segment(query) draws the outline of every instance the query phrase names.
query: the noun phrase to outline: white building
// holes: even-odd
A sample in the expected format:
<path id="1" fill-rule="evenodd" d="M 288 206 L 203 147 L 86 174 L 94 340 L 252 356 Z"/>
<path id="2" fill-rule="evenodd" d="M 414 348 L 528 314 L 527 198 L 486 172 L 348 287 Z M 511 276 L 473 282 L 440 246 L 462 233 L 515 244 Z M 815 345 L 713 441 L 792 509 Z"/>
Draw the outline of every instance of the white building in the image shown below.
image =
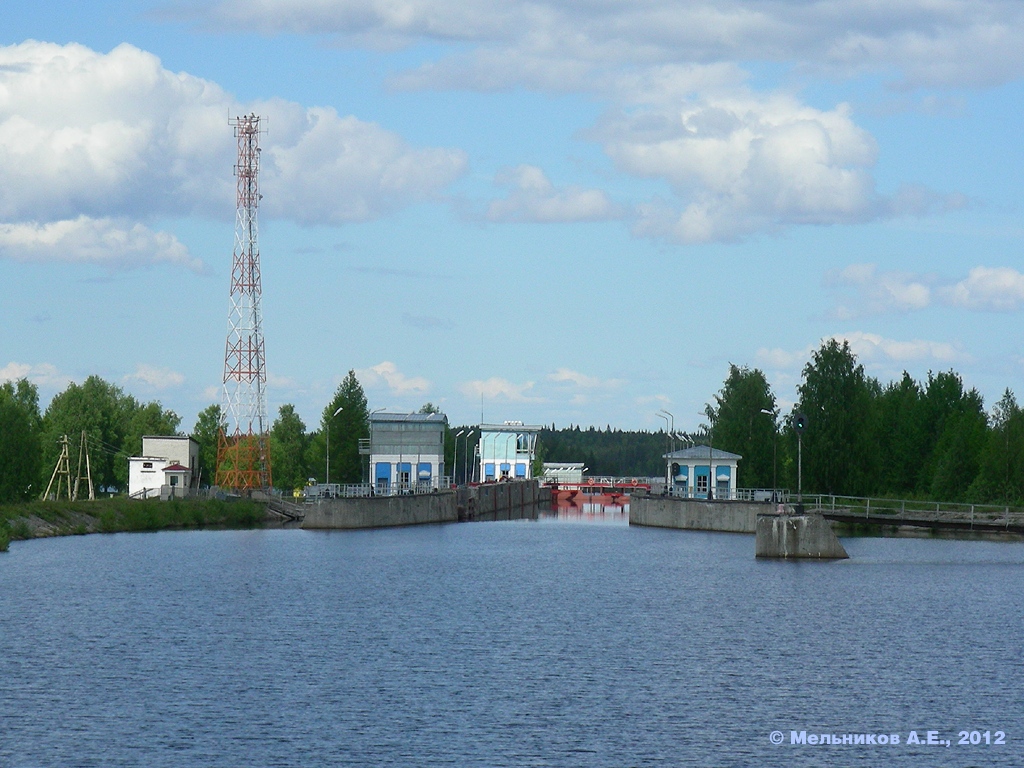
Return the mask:
<path id="1" fill-rule="evenodd" d="M 481 431 L 478 446 L 477 479 L 481 482 L 488 482 L 517 479 L 517 480 L 533 478 L 533 463 L 536 457 L 537 436 L 542 426 L 528 426 L 519 421 L 507 421 L 502 424 L 480 424 Z"/>
<path id="2" fill-rule="evenodd" d="M 448 481 L 445 475 L 444 453 L 447 418 L 445 414 L 437 413 L 428 414 L 414 413 L 407 414 L 379 412 L 370 414 L 370 466 L 372 482 L 379 492 L 411 490 L 426 491 L 442 487 Z"/>
<path id="3" fill-rule="evenodd" d="M 708 498 L 709 478 L 714 475 L 713 498 L 730 499 L 736 497 L 738 461 L 743 457 L 739 455 L 702 445 L 692 447 L 664 454 L 666 461 L 666 478 L 671 492 L 675 495 L 697 498 Z"/>
<path id="4" fill-rule="evenodd" d="M 142 455 L 129 458 L 129 496 L 143 498 L 177 496 L 184 496 L 199 485 L 198 467 L 199 443 L 189 436 L 143 436 L 142 441 Z"/>

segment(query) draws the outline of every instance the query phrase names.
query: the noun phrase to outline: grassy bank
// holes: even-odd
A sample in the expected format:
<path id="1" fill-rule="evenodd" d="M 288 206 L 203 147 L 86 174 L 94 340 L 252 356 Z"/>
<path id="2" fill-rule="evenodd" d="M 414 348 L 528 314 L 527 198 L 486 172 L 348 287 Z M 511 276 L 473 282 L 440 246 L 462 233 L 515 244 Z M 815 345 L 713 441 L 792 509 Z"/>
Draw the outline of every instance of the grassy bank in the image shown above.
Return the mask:
<path id="1" fill-rule="evenodd" d="M 244 500 L 224 501 L 215 499 L 162 501 L 156 500 L 132 500 L 123 497 L 71 503 L 40 501 L 0 506 L 0 551 L 5 551 L 10 541 L 49 536 L 70 535 L 104 532 L 148 531 L 210 527 L 237 528 L 258 527 L 266 522 L 266 510 L 263 504 Z"/>

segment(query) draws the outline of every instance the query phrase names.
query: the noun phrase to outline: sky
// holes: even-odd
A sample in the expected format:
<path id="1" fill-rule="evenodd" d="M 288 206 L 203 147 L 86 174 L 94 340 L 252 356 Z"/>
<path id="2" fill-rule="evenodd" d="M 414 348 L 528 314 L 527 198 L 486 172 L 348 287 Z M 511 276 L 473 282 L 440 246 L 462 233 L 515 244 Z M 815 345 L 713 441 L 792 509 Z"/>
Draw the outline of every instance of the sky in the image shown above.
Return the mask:
<path id="1" fill-rule="evenodd" d="M 235 141 L 229 119 L 252 112 L 262 117 L 259 229 L 270 415 L 291 402 L 311 430 L 346 372 L 354 369 L 374 410 L 410 411 L 432 401 L 456 424 L 501 421 L 639 429 L 695 429 L 733 364 L 764 370 L 784 413 L 793 407 L 803 368 L 824 339 L 847 340 L 868 373 L 883 381 L 953 369 L 992 406 L 1007 387 L 1024 396 L 1024 266 L 1022 260 L 1024 5 L 1017 0 L 715 0 L 278 0 L 41 2 L 6 7 L 0 41 L 0 381 L 26 377 L 38 385 L 43 406 L 69 383 L 97 374 L 145 402 L 159 399 L 190 430 L 199 411 L 220 400 L 235 219 Z"/>

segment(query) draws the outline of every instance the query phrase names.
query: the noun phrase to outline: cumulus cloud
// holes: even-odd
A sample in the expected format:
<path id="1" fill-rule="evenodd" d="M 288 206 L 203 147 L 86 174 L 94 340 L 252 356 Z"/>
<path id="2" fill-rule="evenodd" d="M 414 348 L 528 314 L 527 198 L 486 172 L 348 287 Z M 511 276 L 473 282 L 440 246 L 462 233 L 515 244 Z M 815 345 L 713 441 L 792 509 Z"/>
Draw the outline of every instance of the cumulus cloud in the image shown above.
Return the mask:
<path id="1" fill-rule="evenodd" d="M 505 199 L 492 201 L 488 209 L 487 216 L 492 221 L 562 222 L 607 220 L 621 215 L 618 209 L 603 191 L 572 186 L 556 189 L 540 168 L 529 165 L 521 165 L 516 168 L 503 171 L 496 178 L 496 183 L 510 187 L 510 193 Z"/>
<path id="2" fill-rule="evenodd" d="M 48 363 L 30 364 L 13 361 L 0 368 L 0 382 L 13 381 L 24 378 L 41 387 L 54 388 L 62 387 L 70 381 L 70 377 L 60 373 L 54 365 Z"/>
<path id="3" fill-rule="evenodd" d="M 34 222 L 10 224 L 0 223 L 0 256 L 19 261 L 75 262 L 99 264 L 113 268 L 126 268 L 163 263 L 181 266 L 196 272 L 205 270 L 202 261 L 192 257 L 185 246 L 169 233 L 150 230 L 141 224 L 107 219 L 94 219 L 83 215 L 75 219 L 50 222 L 43 224 Z"/>
<path id="4" fill-rule="evenodd" d="M 548 375 L 548 379 L 556 383 L 563 384 L 570 384 L 583 389 L 612 388 L 620 386 L 623 382 L 621 379 L 602 379 L 563 367 Z"/>
<path id="5" fill-rule="evenodd" d="M 655 202 L 638 207 L 637 233 L 690 243 L 734 238 L 762 229 L 797 223 L 820 224 L 863 221 L 881 214 L 881 201 L 870 173 L 877 154 L 874 138 L 854 124 L 847 105 L 828 111 L 811 108 L 787 94 L 760 96 L 740 90 L 730 95 L 713 95 L 678 106 L 619 113 L 600 128 L 599 136 L 619 169 L 635 175 L 666 180 L 685 205 L 681 211 L 671 204 Z"/>
<path id="6" fill-rule="evenodd" d="M 398 394 L 419 393 L 426 392 L 430 386 L 430 382 L 422 377 L 410 377 L 400 372 L 395 364 L 389 361 L 384 361 L 367 369 L 356 370 L 357 377 L 362 384 L 368 388 L 386 387 L 393 393 Z"/>
<path id="7" fill-rule="evenodd" d="M 466 382 L 460 385 L 460 390 L 466 395 L 475 399 L 483 397 L 489 400 L 505 400 L 511 402 L 528 402 L 542 400 L 530 394 L 534 387 L 534 382 L 530 381 L 521 384 L 517 384 L 501 377 L 492 377 L 485 380 L 475 380 Z"/>
<path id="8" fill-rule="evenodd" d="M 904 341 L 886 338 L 878 334 L 856 331 L 832 335 L 826 339 L 833 339 L 840 343 L 845 341 L 861 363 L 868 365 L 884 366 L 888 364 L 907 365 L 919 362 L 945 364 L 970 359 L 956 345 L 944 342 L 917 339 Z M 811 356 L 818 346 L 809 344 L 805 349 L 793 351 L 780 348 L 759 348 L 755 354 L 759 366 L 778 371 L 790 371 L 799 370 L 811 360 Z"/>
<path id="9" fill-rule="evenodd" d="M 351 116 L 341 117 L 331 108 L 302 108 L 297 105 L 269 104 L 264 111 L 274 116 L 274 134 L 262 156 L 267 179 L 260 184 L 266 191 L 265 209 L 272 216 L 287 217 L 305 224 L 337 223 L 372 219 L 415 201 L 431 197 L 463 173 L 467 164 L 465 153 L 459 150 L 431 148 L 414 150 L 397 134 Z"/>
<path id="10" fill-rule="evenodd" d="M 903 341 L 885 338 L 877 334 L 861 332 L 846 333 L 832 336 L 837 342 L 848 341 L 851 349 L 863 363 L 883 362 L 901 364 L 928 361 L 945 364 L 966 358 L 953 344 L 919 339 Z"/>
<path id="11" fill-rule="evenodd" d="M 841 289 L 853 289 L 852 301 L 838 304 L 832 313 L 840 319 L 848 319 L 870 314 L 921 310 L 933 305 L 951 306 L 976 311 L 1007 312 L 1024 308 L 1024 273 L 1012 268 L 979 266 L 971 269 L 967 277 L 957 282 L 932 274 L 921 274 L 879 270 L 875 264 L 854 264 L 825 275 L 825 285 Z"/>
<path id="12" fill-rule="evenodd" d="M 683 61 L 705 63 L 732 61 L 796 62 L 805 68 L 843 74 L 865 72 L 895 75 L 906 85 L 987 85 L 1014 80 L 1024 71 L 1024 10 L 1016 0 L 906 0 L 900 3 L 865 3 L 860 0 L 827 0 L 810 4 L 801 0 L 723 0 L 680 3 L 673 0 L 651 0 L 641 3 L 611 3 L 600 0 L 331 0 L 222 0 L 209 6 L 194 6 L 188 12 L 210 27 L 254 29 L 264 33 L 287 32 L 332 36 L 339 44 L 384 49 L 428 43 L 456 53 L 413 73 L 420 86 L 505 88 L 517 83 L 557 89 L 580 79 L 580 73 L 600 72 L 611 66 L 646 66 Z"/>
<path id="13" fill-rule="evenodd" d="M 235 205 L 233 168 L 236 148 L 226 117 L 255 111 L 268 119 L 273 130 L 263 138 L 261 181 L 266 215 L 287 217 L 305 224 L 368 220 L 436 193 L 465 171 L 465 155 L 457 150 L 412 147 L 396 133 L 329 108 L 305 107 L 284 100 L 242 105 L 216 84 L 185 73 L 167 71 L 156 56 L 124 43 L 106 54 L 75 44 L 62 45 L 30 41 L 0 48 L 0 222 L 38 224 L 36 242 L 53 234 L 44 225 L 77 222 L 76 226 L 133 231 L 120 221 L 195 214 L 231 218 Z M 155 242 L 161 258 L 194 267 L 177 244 Z M 26 249 L 25 258 L 44 251 L 35 246 Z"/>
<path id="14" fill-rule="evenodd" d="M 924 309 L 932 303 L 935 278 L 894 271 L 880 271 L 875 264 L 852 264 L 843 269 L 829 273 L 825 278 L 826 285 L 854 289 L 857 299 L 856 306 L 839 305 L 833 313 L 841 319 L 849 319 L 860 315 L 888 312 L 905 312 Z"/>
<path id="15" fill-rule="evenodd" d="M 994 268 L 979 266 L 970 270 L 967 278 L 941 291 L 941 298 L 950 304 L 972 310 L 1001 311 L 1015 311 L 1024 306 L 1024 274 L 1014 269 L 1006 267 Z"/>
<path id="16" fill-rule="evenodd" d="M 125 383 L 141 383 L 153 389 L 162 390 L 179 386 L 184 383 L 185 379 L 183 375 L 168 368 L 163 368 L 143 363 L 139 363 L 136 368 L 135 372 L 122 378 Z"/>

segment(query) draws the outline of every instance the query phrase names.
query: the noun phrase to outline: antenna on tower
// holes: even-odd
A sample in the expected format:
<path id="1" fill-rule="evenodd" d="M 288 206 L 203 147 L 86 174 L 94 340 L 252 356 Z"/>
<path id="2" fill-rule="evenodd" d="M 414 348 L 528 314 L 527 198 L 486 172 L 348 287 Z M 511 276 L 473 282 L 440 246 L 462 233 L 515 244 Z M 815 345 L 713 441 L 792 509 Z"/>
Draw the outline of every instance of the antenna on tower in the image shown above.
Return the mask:
<path id="1" fill-rule="evenodd" d="M 257 214 L 259 203 L 260 117 L 253 114 L 232 119 L 238 147 L 238 159 L 234 169 L 237 193 L 236 221 L 223 382 L 224 405 L 219 433 L 216 485 L 242 492 L 269 488 L 272 484 L 265 385 L 266 372 L 262 326 L 261 283 Z"/>

